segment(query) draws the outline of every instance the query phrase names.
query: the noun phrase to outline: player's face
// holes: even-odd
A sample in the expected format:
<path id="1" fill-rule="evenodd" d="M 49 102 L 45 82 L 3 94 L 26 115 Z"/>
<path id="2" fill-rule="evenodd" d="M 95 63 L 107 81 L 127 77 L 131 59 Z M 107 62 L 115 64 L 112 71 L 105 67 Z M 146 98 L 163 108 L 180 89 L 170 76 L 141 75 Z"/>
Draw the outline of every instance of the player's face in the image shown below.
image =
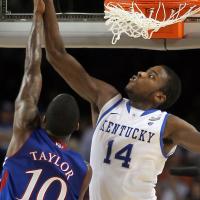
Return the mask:
<path id="1" fill-rule="evenodd" d="M 166 82 L 168 78 L 168 76 L 166 72 L 162 66 L 155 66 L 151 68 L 150 68 L 146 71 L 138 72 L 137 75 L 133 75 L 130 79 L 126 87 L 126 91 L 130 99 L 135 99 L 133 98 L 142 99 L 146 99 L 150 98 L 158 91 L 163 87 Z"/>

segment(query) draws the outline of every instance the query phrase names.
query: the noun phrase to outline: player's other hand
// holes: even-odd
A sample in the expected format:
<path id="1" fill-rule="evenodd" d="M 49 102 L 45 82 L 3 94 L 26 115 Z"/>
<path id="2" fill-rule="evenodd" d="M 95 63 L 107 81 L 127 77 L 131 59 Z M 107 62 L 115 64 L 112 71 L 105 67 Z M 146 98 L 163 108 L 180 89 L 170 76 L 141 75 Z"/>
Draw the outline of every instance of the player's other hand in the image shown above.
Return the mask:
<path id="1" fill-rule="evenodd" d="M 45 5 L 43 0 L 34 0 L 34 12 L 36 13 L 43 14 L 45 10 Z"/>

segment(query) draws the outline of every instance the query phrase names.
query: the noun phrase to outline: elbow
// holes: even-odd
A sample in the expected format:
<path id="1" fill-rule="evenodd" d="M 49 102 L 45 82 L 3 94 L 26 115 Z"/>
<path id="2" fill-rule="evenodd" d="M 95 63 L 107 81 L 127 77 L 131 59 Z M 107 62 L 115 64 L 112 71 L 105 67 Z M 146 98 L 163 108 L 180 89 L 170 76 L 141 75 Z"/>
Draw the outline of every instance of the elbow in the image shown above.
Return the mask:
<path id="1" fill-rule="evenodd" d="M 53 52 L 54 51 L 46 51 L 46 58 L 48 62 L 52 65 L 54 65 L 55 61 L 56 61 L 57 57 Z"/>
<path id="2" fill-rule="evenodd" d="M 14 106 L 15 110 L 18 110 L 20 106 L 21 102 L 18 96 L 15 100 Z"/>
<path id="3" fill-rule="evenodd" d="M 50 47 L 46 48 L 46 55 L 47 61 L 51 64 L 56 64 L 54 63 L 62 57 L 62 56 L 66 54 L 66 52 L 64 48 L 62 50 L 62 48 L 60 49 L 53 47 L 48 48 Z"/>

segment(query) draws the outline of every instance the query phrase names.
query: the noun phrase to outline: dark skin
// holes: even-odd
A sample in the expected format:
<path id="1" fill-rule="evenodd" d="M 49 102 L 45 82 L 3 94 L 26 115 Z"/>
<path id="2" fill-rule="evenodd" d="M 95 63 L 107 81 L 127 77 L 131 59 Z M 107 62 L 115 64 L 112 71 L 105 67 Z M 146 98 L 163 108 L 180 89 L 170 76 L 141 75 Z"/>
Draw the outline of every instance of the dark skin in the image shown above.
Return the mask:
<path id="1" fill-rule="evenodd" d="M 52 0 L 45 0 L 45 4 L 46 8 L 44 16 L 45 37 L 46 45 L 47 58 L 54 68 L 63 78 L 78 94 L 97 108 L 95 112 L 99 112 L 104 104 L 113 97 L 119 93 L 113 86 L 100 80 L 98 80 L 88 74 L 79 62 L 73 57 L 65 51 L 64 45 L 60 35 L 54 7 Z M 126 87 L 126 90 L 131 102 L 134 102 L 134 107 L 144 110 L 152 108 L 156 108 L 166 100 L 166 96 L 161 89 L 168 79 L 169 78 L 166 72 L 162 66 L 155 66 L 143 72 L 138 72 L 135 79 L 132 77 Z M 191 151 L 200 153 L 200 134 L 193 126 L 176 116 L 171 115 L 168 117 L 164 135 L 164 139 L 165 143 L 164 148 L 167 154 L 176 144 L 182 146 Z"/>
<path id="2" fill-rule="evenodd" d="M 15 101 L 15 108 L 13 130 L 13 134 L 7 153 L 7 157 L 14 155 L 22 146 L 30 135 L 33 129 L 37 128 L 40 124 L 37 106 L 42 86 L 42 79 L 40 67 L 42 54 L 41 47 L 41 37 L 42 23 L 43 19 L 42 16 L 44 12 L 45 6 L 43 2 L 39 0 L 34 0 L 34 13 L 33 22 L 30 34 L 28 40 L 28 42 L 26 50 L 26 54 L 24 70 L 24 74 L 22 82 L 19 93 Z"/>
<path id="3" fill-rule="evenodd" d="M 45 8 L 45 3 L 41 0 L 34 0 L 34 13 L 33 22 L 27 45 L 24 72 L 24 74 L 20 90 L 15 102 L 15 109 L 13 129 L 13 134 L 6 156 L 9 157 L 15 154 L 19 150 L 29 137 L 33 130 L 39 127 L 41 123 L 37 106 L 39 99 L 41 91 L 42 85 L 42 77 L 40 68 L 41 64 L 42 53 L 41 46 L 41 31 L 43 28 L 43 15 Z M 87 189 L 92 175 L 92 170 L 89 164 L 87 164 L 88 170 L 82 184 L 79 200 L 82 200 Z M 61 138 L 62 142 L 66 142 L 68 138 Z M 42 124 L 45 129 L 45 119 Z M 51 135 L 51 134 L 47 129 L 46 131 Z"/>

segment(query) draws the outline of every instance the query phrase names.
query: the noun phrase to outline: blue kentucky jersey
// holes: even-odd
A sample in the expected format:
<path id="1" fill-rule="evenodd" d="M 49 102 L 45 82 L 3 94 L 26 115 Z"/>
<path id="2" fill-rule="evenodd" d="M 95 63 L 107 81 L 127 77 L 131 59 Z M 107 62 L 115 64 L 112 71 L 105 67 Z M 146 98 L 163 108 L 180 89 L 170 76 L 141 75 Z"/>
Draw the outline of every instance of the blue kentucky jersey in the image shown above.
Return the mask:
<path id="1" fill-rule="evenodd" d="M 29 138 L 19 151 L 14 155 L 10 157 L 5 160 L 1 177 L 0 200 L 67 200 L 77 200 L 80 192 L 83 181 L 87 171 L 87 167 L 84 161 L 81 156 L 77 153 L 71 150 L 67 149 L 61 149 L 50 139 L 45 130 L 41 129 L 38 129 L 33 132 Z"/>

